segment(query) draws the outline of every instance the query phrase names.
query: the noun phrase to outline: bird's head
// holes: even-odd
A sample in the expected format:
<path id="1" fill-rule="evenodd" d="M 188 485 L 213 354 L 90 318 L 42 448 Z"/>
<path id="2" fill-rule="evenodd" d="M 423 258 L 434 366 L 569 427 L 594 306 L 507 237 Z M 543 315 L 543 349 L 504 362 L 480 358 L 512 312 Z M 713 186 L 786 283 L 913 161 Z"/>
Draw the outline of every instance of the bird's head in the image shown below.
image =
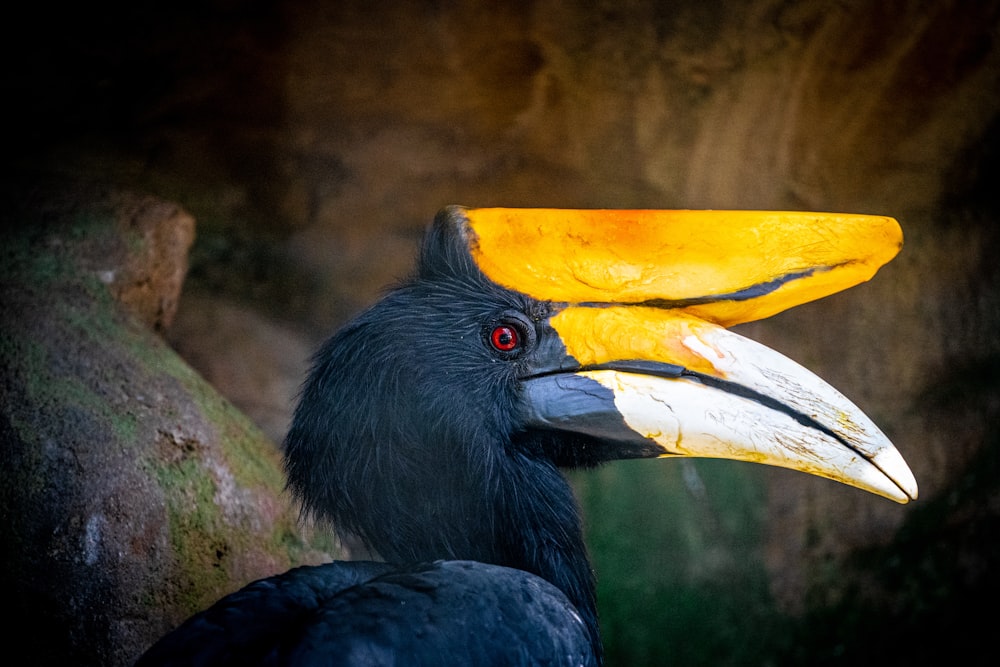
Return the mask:
<path id="1" fill-rule="evenodd" d="M 389 560 L 483 557 L 498 529 L 488 507 L 502 490 L 505 498 L 519 493 L 518 484 L 553 484 L 547 475 L 515 480 L 523 461 L 539 469 L 592 465 L 612 459 L 693 456 L 729 458 L 788 467 L 844 482 L 903 503 L 917 496 L 916 482 L 897 450 L 861 410 L 816 376 L 781 354 L 728 330 L 727 326 L 758 319 L 865 281 L 897 253 L 903 240 L 897 221 L 885 217 L 782 212 L 517 210 L 448 208 L 439 214 L 427 235 L 415 275 L 330 339 L 317 355 L 285 445 L 290 486 L 309 508 L 358 534 Z M 458 525 L 454 531 L 427 531 L 431 524 Z"/>

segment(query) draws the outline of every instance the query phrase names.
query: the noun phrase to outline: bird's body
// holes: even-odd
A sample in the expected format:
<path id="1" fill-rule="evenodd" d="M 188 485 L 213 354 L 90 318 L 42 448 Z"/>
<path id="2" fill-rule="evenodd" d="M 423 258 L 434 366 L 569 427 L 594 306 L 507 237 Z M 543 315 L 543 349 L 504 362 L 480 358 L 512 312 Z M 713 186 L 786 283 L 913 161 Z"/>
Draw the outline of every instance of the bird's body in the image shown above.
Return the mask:
<path id="1" fill-rule="evenodd" d="M 138 664 L 213 665 L 488 665 L 492 664 L 597 665 L 587 627 L 563 593 L 543 579 L 520 570 L 469 561 L 442 561 L 406 567 L 370 562 L 339 562 L 300 568 L 252 584 L 191 619 L 174 634 L 184 641 L 160 643 Z"/>
<path id="2" fill-rule="evenodd" d="M 803 284 L 809 299 L 860 280 L 836 277 L 862 262 L 836 243 L 823 250 L 810 245 L 810 267 L 796 265 L 734 286 L 727 277 L 709 292 L 662 294 L 661 277 L 643 277 L 646 264 L 622 265 L 602 273 L 578 261 L 591 245 L 585 222 L 569 213 L 571 227 L 560 232 L 572 244 L 565 276 L 556 265 L 521 292 L 498 275 L 513 266 L 526 273 L 534 265 L 506 243 L 491 251 L 491 231 L 518 232 L 516 215 L 449 209 L 438 217 L 427 236 L 415 274 L 330 339 L 317 354 L 284 446 L 289 487 L 308 511 L 361 540 L 386 563 L 336 563 L 297 570 L 253 584 L 192 619 L 154 646 L 139 664 L 358 664 L 597 665 L 602 661 L 593 576 L 572 491 L 559 468 L 593 466 L 612 459 L 692 455 L 726 456 L 786 465 L 846 481 L 902 501 L 917 494 L 908 469 L 882 434 L 851 404 L 804 368 L 709 321 L 714 311 L 723 324 L 749 320 L 754 298 L 771 314 Z M 649 223 L 642 212 L 629 218 L 621 234 L 648 243 L 636 228 Z M 632 301 L 604 302 L 614 285 L 626 282 Z M 534 211 L 524 235 L 543 232 Z M 873 243 L 870 235 L 851 227 L 856 244 Z M 563 286 L 576 280 L 574 301 L 563 300 Z M 721 401 L 726 409 L 712 413 L 712 401 Z M 701 289 L 700 277 L 684 289 Z"/>

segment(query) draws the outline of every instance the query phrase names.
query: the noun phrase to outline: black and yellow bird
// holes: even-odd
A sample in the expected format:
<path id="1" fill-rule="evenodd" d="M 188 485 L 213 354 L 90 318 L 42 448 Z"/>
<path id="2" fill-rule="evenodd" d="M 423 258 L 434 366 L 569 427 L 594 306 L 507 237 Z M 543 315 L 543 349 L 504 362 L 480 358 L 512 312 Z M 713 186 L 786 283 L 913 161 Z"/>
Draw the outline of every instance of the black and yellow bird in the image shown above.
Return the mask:
<path id="1" fill-rule="evenodd" d="M 593 582 L 574 496 L 559 469 L 594 466 L 615 459 L 697 456 L 728 458 L 779 465 L 839 480 L 904 503 L 917 497 L 916 482 L 896 448 L 858 408 L 816 376 L 777 352 L 727 330 L 727 326 L 758 319 L 867 280 L 902 247 L 897 221 L 887 217 L 780 212 L 535 210 L 449 208 L 438 215 L 426 236 L 415 274 L 335 335 L 320 349 L 302 393 L 284 449 L 289 487 L 309 511 L 365 542 L 380 562 L 337 562 L 299 569 L 251 584 L 196 616 L 153 646 L 139 664 L 594 665 L 603 662 Z"/>

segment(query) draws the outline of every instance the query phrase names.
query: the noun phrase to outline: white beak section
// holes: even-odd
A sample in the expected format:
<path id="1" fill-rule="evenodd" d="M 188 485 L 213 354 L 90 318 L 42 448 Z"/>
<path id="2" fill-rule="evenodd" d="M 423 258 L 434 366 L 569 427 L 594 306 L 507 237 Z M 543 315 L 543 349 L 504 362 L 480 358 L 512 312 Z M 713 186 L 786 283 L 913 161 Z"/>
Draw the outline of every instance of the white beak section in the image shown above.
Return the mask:
<path id="1" fill-rule="evenodd" d="M 688 349 L 711 361 L 717 373 L 693 373 L 673 378 L 609 369 L 579 372 L 613 392 L 615 407 L 631 430 L 663 447 L 665 456 L 697 456 L 750 461 L 790 468 L 840 481 L 903 503 L 917 498 L 917 486 L 911 471 L 889 440 L 859 408 L 814 374 L 774 350 L 720 327 L 683 340 Z"/>
<path id="2" fill-rule="evenodd" d="M 909 499 L 916 500 L 918 494 L 916 481 L 900 453 L 870 418 L 848 399 L 818 376 L 775 350 L 723 328 L 713 328 L 701 331 L 701 339 L 691 335 L 683 343 L 690 348 L 700 345 L 709 345 L 704 353 L 709 354 L 717 371 L 729 381 L 761 393 L 830 430 L 847 446 L 861 455 L 892 480 Z"/>

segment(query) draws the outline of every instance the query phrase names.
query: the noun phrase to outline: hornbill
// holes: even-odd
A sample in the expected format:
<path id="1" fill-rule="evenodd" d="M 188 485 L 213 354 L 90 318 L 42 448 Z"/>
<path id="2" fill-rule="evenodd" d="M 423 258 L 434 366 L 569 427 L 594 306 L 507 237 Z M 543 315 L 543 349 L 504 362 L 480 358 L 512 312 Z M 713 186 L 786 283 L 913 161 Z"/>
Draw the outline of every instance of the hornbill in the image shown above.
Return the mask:
<path id="1" fill-rule="evenodd" d="M 148 650 L 139 664 L 313 664 L 601 664 L 593 574 L 586 554 L 579 512 L 561 468 L 589 467 L 614 459 L 698 456 L 746 460 L 788 467 L 841 481 L 903 503 L 918 496 L 915 480 L 896 448 L 858 408 L 819 378 L 784 356 L 725 327 L 765 317 L 867 280 L 899 251 L 903 237 L 895 219 L 877 216 L 778 212 L 479 209 L 449 207 L 437 215 L 424 240 L 415 274 L 327 341 L 316 354 L 283 448 L 289 488 L 308 511 L 363 541 L 381 560 L 308 566 L 250 584 L 185 623 Z"/>

